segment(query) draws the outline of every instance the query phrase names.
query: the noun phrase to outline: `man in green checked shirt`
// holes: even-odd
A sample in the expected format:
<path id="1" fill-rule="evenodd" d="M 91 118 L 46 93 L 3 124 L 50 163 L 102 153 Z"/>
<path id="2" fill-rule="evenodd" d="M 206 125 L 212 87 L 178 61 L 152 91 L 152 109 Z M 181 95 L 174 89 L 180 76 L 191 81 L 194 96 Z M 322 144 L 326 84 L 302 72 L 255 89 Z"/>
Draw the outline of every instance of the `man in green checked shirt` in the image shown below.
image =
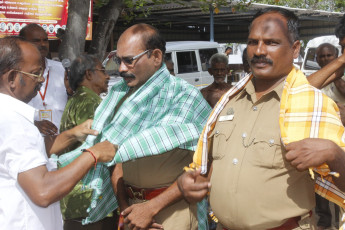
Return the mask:
<path id="1" fill-rule="evenodd" d="M 106 139 L 117 146 L 116 156 L 112 162 L 104 164 L 98 164 L 96 170 L 91 170 L 83 180 L 84 185 L 94 189 L 91 204 L 88 209 L 89 215 L 82 223 L 86 224 L 98 221 L 119 206 L 124 218 L 125 228 L 136 229 L 156 228 L 173 229 L 197 229 L 198 225 L 196 209 L 196 205 L 190 205 L 183 199 L 175 183 L 176 178 L 182 173 L 184 167 L 190 163 L 199 137 L 211 109 L 198 90 L 183 80 L 175 77 L 170 74 L 163 61 L 165 52 L 165 41 L 154 27 L 146 24 L 137 24 L 127 29 L 118 40 L 117 52 L 114 58 L 119 65 L 119 71 L 124 80 L 117 83 L 109 90 L 108 94 L 96 110 L 92 128 L 100 132 L 97 137 L 88 137 L 81 147 L 60 157 L 59 161 L 62 166 L 66 165 L 81 154 L 82 150 Z M 114 172 L 110 175 L 108 166 L 116 164 Z M 114 191 L 117 197 L 116 201 Z"/>

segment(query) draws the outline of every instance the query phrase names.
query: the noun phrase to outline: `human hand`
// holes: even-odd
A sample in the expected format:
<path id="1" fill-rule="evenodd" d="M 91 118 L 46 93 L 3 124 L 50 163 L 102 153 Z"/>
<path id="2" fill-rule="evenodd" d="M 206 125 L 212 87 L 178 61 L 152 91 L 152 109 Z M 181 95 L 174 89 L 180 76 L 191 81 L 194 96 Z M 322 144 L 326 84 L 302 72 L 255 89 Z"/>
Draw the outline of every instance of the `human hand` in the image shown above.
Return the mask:
<path id="1" fill-rule="evenodd" d="M 111 161 L 114 157 L 116 152 L 116 148 L 115 145 L 114 145 L 108 141 L 102 141 L 104 142 L 100 142 L 94 145 L 93 147 L 89 148 L 95 155 L 95 158 L 96 156 L 98 162 L 107 162 Z"/>
<path id="2" fill-rule="evenodd" d="M 93 120 L 91 119 L 89 119 L 87 120 L 81 124 L 77 126 L 76 126 L 70 130 L 72 134 L 75 138 L 77 140 L 80 142 L 83 142 L 86 138 L 89 135 L 93 135 L 97 136 L 98 135 L 98 131 L 94 130 L 91 129 L 92 124 Z"/>
<path id="3" fill-rule="evenodd" d="M 51 122 L 47 120 L 43 120 L 39 121 L 34 121 L 35 126 L 39 129 L 40 133 L 41 133 L 48 136 L 56 135 L 58 130 L 56 126 Z"/>
<path id="4" fill-rule="evenodd" d="M 186 172 L 181 175 L 177 180 L 177 184 L 179 189 L 186 200 L 191 203 L 195 203 L 201 201 L 207 194 L 211 186 L 210 182 L 205 177 L 201 176 L 201 169 L 198 169 L 198 170 Z"/>
<path id="5" fill-rule="evenodd" d="M 152 203 L 149 201 L 144 203 L 134 204 L 127 208 L 120 214 L 124 216 L 124 223 L 127 224 L 130 229 L 163 229 L 163 226 L 157 223 L 155 223 L 154 218 L 153 218 L 155 214 L 153 210 L 154 210 L 154 207 L 152 207 Z"/>
<path id="6" fill-rule="evenodd" d="M 332 141 L 326 139 L 312 138 L 307 138 L 300 141 L 289 143 L 286 147 L 287 152 L 285 158 L 289 161 L 291 165 L 297 169 L 297 170 L 302 171 L 306 170 L 311 167 L 317 167 L 321 165 L 330 161 L 333 161 L 335 157 L 333 153 L 336 153 L 340 147 Z"/>

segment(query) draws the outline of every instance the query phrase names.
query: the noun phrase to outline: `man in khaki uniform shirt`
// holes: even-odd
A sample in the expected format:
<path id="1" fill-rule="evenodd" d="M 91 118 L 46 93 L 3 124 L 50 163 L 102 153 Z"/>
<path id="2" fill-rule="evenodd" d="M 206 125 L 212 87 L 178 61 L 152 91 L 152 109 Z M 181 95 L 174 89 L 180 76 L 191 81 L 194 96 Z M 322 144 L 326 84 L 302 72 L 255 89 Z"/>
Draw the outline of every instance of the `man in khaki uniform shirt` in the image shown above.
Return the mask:
<path id="1" fill-rule="evenodd" d="M 280 102 L 285 79 L 293 68 L 293 59 L 298 56 L 300 47 L 297 29 L 297 17 L 290 11 L 278 8 L 269 8 L 260 12 L 255 16 L 250 28 L 247 50 L 249 62 L 254 77 L 244 88 L 227 103 L 219 116 L 211 135 L 214 143 L 210 146 L 209 159 L 210 169 L 208 175 L 210 182 L 200 177 L 200 170 L 183 174 L 178 180 L 179 189 L 186 199 L 191 202 L 200 200 L 210 190 L 210 203 L 213 211 L 219 221 L 218 229 L 268 229 L 272 230 L 299 229 L 315 229 L 313 218 L 310 211 L 315 206 L 314 189 L 314 182 L 310 177 L 307 169 L 327 162 L 332 170 L 344 175 L 345 154 L 336 144 L 326 145 L 336 152 L 339 162 L 331 158 L 328 152 L 312 151 L 312 160 L 296 152 L 301 150 L 302 144 L 306 149 L 321 148 L 315 145 L 315 140 L 328 144 L 327 140 L 317 139 L 309 139 L 298 142 L 292 143 L 294 147 L 284 147 L 280 140 L 279 116 Z M 345 182 L 336 179 L 336 185 L 344 190 Z M 287 152 L 286 148 L 295 150 Z"/>

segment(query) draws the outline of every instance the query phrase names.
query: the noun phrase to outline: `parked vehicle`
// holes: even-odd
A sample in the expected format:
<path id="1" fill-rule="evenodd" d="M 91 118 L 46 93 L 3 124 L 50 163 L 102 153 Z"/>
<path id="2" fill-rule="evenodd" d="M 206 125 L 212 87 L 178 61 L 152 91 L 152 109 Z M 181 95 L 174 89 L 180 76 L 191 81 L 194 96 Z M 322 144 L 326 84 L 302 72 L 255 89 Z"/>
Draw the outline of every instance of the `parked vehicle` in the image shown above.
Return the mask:
<path id="1" fill-rule="evenodd" d="M 103 62 L 102 65 L 105 67 L 106 71 L 110 77 L 108 88 L 112 88 L 110 87 L 122 79 L 119 74 L 119 67 L 117 63 L 116 64 L 113 58 L 115 56 L 116 52 L 116 50 L 114 50 L 109 53 Z"/>
<path id="2" fill-rule="evenodd" d="M 166 47 L 166 59 L 171 59 L 174 63 L 174 70 L 176 77 L 180 77 L 196 87 L 201 88 L 205 87 L 213 82 L 213 78 L 208 72 L 209 64 L 209 60 L 212 55 L 216 53 L 223 53 L 221 46 L 217 42 L 197 41 L 179 41 L 177 42 L 167 42 Z"/>
<path id="3" fill-rule="evenodd" d="M 341 47 L 340 47 L 338 38 L 335 38 L 337 37 L 333 35 L 331 36 L 322 36 L 312 39 L 308 42 L 306 47 L 305 50 L 305 54 L 301 69 L 303 73 L 307 76 L 308 76 L 320 69 L 320 67 L 317 62 L 316 59 L 316 50 L 318 46 L 324 43 L 329 43 L 333 45 L 338 48 L 339 51 L 338 54 L 341 54 Z"/>

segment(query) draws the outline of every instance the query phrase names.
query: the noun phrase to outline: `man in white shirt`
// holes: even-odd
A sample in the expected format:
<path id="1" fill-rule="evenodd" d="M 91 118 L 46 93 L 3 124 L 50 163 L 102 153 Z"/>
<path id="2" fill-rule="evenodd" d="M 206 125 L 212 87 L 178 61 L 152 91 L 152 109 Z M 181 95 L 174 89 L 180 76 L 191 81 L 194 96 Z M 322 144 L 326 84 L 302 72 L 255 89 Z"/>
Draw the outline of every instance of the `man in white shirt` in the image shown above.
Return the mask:
<path id="1" fill-rule="evenodd" d="M 69 145 L 77 141 L 85 138 L 87 134 L 98 134 L 90 128 L 90 122 L 64 132 L 56 137 L 47 136 L 44 141 L 37 128 L 33 125 L 35 109 L 27 104 L 36 94 L 44 80 L 42 76 L 42 60 L 38 49 L 32 44 L 17 37 L 7 37 L 0 40 L 0 105 L 3 110 L 0 114 L 0 221 L 1 229 L 10 230 L 62 230 L 62 218 L 57 201 L 69 193 L 78 181 L 98 162 L 107 162 L 115 156 L 115 147 L 107 141 L 98 144 L 88 149 L 69 165 L 53 172 L 46 153 L 50 154 L 60 152 Z"/>
<path id="2" fill-rule="evenodd" d="M 57 133 L 60 126 L 60 122 L 67 100 L 67 96 L 64 84 L 64 69 L 61 63 L 46 58 L 49 52 L 49 44 L 47 35 L 43 28 L 36 24 L 29 24 L 21 30 L 19 35 L 28 41 L 32 42 L 39 50 L 43 59 L 44 71 L 43 76 L 45 80 L 39 92 L 28 104 L 38 110 L 35 116 L 35 124 L 40 131 L 42 133 L 46 135 L 53 135 Z"/>

